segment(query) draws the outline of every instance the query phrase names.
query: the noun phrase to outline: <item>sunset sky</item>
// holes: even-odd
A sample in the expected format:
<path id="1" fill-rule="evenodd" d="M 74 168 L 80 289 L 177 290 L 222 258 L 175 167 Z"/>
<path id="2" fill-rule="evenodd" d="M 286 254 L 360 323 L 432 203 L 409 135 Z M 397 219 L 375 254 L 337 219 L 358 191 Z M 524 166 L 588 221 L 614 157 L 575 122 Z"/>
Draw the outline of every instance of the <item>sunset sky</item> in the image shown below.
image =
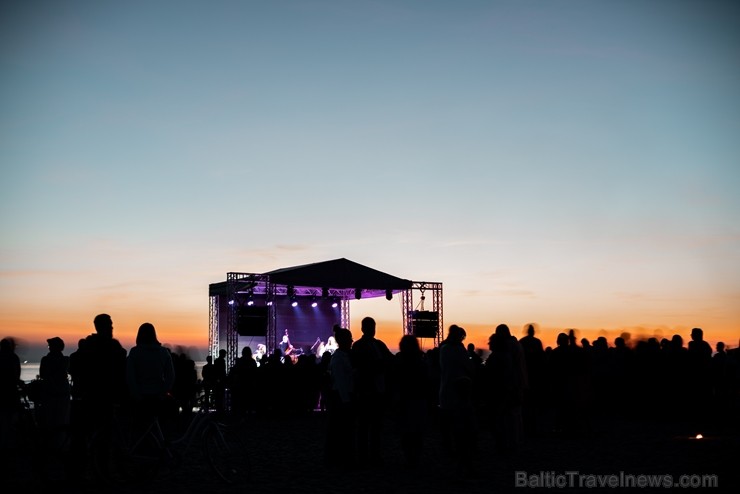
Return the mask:
<path id="1" fill-rule="evenodd" d="M 497 323 L 508 323 L 518 335 L 526 323 L 536 322 L 545 343 L 553 345 L 556 333 L 573 327 L 588 338 L 622 333 L 688 337 L 691 327 L 703 327 L 707 340 L 738 346 L 740 326 L 740 7 L 736 1 L 533 1 L 273 0 L 269 1 L 11 1 L 0 5 L 0 335 L 20 338 L 22 355 L 34 343 L 58 334 L 73 351 L 77 340 L 93 331 L 92 318 L 103 311 L 112 315 L 116 334 L 128 348 L 141 322 L 153 322 L 163 342 L 205 347 L 208 339 L 208 284 L 224 280 L 228 271 L 257 272 L 343 257 L 403 278 L 444 283 L 444 322 L 467 327 L 470 341 L 482 346 Z M 352 302 L 352 331 L 358 336 L 360 317 L 375 316 L 390 347 L 401 337 L 401 309 L 396 299 Z"/>

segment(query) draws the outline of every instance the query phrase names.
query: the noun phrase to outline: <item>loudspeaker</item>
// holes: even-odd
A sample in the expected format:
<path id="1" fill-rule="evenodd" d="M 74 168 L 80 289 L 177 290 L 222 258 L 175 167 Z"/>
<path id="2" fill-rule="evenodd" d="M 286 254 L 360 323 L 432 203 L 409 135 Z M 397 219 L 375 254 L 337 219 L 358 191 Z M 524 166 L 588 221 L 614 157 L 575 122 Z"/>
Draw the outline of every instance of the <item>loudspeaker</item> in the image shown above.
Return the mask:
<path id="1" fill-rule="evenodd" d="M 267 332 L 268 323 L 269 307 L 263 307 L 247 306 L 245 307 L 238 307 L 236 311 L 236 329 L 239 336 L 266 336 Z"/>
<path id="2" fill-rule="evenodd" d="M 410 311 L 410 318 L 411 334 L 420 338 L 434 338 L 437 336 L 439 328 L 439 314 L 435 311 Z"/>

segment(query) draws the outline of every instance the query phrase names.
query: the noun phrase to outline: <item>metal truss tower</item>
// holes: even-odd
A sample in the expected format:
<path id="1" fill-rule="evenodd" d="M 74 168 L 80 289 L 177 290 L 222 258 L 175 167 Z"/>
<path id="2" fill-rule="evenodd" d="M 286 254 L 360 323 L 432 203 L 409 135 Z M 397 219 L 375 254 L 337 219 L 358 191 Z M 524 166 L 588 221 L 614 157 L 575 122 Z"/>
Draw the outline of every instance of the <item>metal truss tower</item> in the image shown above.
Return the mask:
<path id="1" fill-rule="evenodd" d="M 434 339 L 435 346 L 438 346 L 444 338 L 443 303 L 443 292 L 442 283 L 438 282 L 418 282 L 414 281 L 411 288 L 403 292 L 402 310 L 404 334 L 414 334 L 413 329 L 413 318 L 412 313 L 415 311 L 430 311 L 436 313 L 437 317 L 437 330 Z M 431 309 L 427 305 L 427 292 L 431 292 L 432 298 Z M 418 301 L 415 306 L 414 292 L 419 292 Z"/>

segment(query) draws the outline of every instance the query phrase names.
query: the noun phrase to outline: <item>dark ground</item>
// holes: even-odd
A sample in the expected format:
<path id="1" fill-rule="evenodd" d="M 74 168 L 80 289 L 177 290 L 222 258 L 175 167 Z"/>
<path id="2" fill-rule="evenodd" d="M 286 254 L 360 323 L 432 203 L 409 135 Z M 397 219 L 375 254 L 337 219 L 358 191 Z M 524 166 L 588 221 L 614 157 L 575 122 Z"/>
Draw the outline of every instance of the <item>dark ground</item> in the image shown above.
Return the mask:
<path id="1" fill-rule="evenodd" d="M 515 471 L 523 471 L 530 475 L 549 472 L 559 475 L 572 470 L 584 474 L 671 474 L 675 480 L 686 474 L 717 474 L 719 488 L 700 490 L 712 492 L 740 492 L 740 436 L 736 426 L 722 431 L 708 429 L 703 440 L 690 439 L 696 432 L 681 424 L 643 420 L 603 419 L 593 421 L 590 434 L 570 438 L 550 433 L 526 438 L 517 454 L 507 457 L 497 455 L 491 446 L 490 433 L 484 430 L 479 433 L 472 475 L 462 475 L 442 450 L 437 432 L 432 428 L 427 436 L 421 466 L 412 471 L 405 467 L 393 423 L 387 422 L 383 438 L 385 449 L 383 466 L 343 471 L 326 467 L 322 458 L 327 418 L 319 412 L 308 416 L 281 418 L 255 417 L 246 425 L 245 434 L 250 439 L 249 456 L 252 467 L 251 477 L 235 486 L 220 481 L 202 461 L 197 450 L 174 474 L 157 478 L 149 484 L 123 488 L 89 481 L 83 485 L 68 485 L 60 473 L 47 482 L 34 468 L 30 451 L 24 448 L 12 454 L 1 492 L 38 492 L 83 493 L 91 492 L 150 493 L 172 492 L 189 493 L 371 493 L 394 494 L 538 492 L 667 492 L 666 488 L 560 488 L 536 489 L 515 487 Z"/>

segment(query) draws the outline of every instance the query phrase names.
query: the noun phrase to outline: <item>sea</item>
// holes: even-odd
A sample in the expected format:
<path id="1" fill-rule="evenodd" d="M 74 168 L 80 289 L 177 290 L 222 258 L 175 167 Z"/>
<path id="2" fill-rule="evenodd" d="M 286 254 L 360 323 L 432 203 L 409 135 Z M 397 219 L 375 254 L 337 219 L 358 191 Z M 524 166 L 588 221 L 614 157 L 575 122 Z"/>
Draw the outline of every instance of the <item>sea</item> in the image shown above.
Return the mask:
<path id="1" fill-rule="evenodd" d="M 39 373 L 40 363 L 36 362 L 21 362 L 21 380 L 27 383 L 37 378 Z M 203 367 L 206 363 L 205 361 L 196 361 L 196 370 L 198 375 L 198 379 L 202 379 L 201 371 Z"/>

